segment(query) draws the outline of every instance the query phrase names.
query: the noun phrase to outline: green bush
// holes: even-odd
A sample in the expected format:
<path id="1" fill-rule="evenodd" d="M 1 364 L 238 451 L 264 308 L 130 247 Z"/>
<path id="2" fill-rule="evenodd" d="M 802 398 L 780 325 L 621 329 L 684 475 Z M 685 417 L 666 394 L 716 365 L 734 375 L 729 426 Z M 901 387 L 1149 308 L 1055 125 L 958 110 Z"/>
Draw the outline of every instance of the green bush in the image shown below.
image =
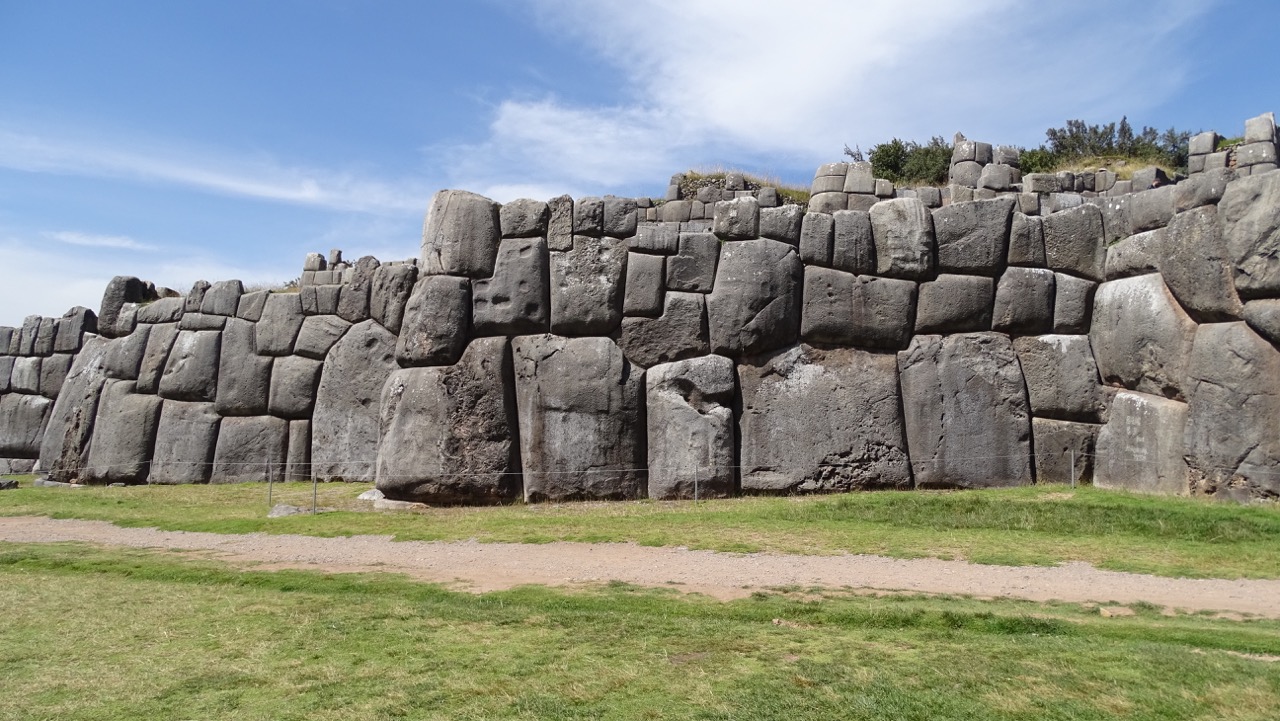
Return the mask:
<path id="1" fill-rule="evenodd" d="M 926 146 L 913 141 L 905 142 L 897 138 L 871 147 L 869 155 L 875 177 L 889 180 L 895 183 L 937 185 L 947 182 L 953 147 L 940 137 L 933 137 Z"/>

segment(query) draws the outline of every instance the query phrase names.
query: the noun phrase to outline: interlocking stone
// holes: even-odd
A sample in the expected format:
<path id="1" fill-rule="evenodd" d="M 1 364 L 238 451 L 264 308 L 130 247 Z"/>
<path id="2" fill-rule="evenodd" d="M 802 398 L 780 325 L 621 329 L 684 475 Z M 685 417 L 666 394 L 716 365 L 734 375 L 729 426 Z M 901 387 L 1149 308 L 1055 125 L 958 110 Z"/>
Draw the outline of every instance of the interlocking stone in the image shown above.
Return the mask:
<path id="1" fill-rule="evenodd" d="M 648 497 L 659 500 L 722 497 L 734 495 L 736 474 L 733 404 L 736 386 L 734 363 L 723 356 L 709 355 L 699 358 L 656 365 L 646 372 L 646 401 L 648 464 Z"/>

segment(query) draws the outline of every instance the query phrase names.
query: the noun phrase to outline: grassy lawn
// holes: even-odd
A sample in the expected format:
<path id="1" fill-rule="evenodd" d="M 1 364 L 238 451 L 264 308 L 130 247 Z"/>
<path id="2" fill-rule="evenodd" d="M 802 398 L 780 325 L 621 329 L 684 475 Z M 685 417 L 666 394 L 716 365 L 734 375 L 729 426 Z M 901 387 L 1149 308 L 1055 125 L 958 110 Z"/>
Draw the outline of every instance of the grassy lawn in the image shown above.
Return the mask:
<path id="1" fill-rule="evenodd" d="M 267 520 L 266 486 L 258 484 L 197 486 L 65 489 L 25 487 L 0 494 L 0 515 L 30 515 L 103 520 L 121 525 L 226 533 L 266 532 L 334 536 L 381 533 L 402 540 L 449 540 L 474 538 L 484 542 L 615 541 L 729 551 L 770 551 L 800 553 L 871 553 L 902 557 L 962 558 L 981 563 L 1028 565 L 1081 559 L 1109 569 L 1192 577 L 1280 578 L 1280 506 L 1239 506 L 1198 499 L 1149 497 L 1093 489 L 1044 486 L 975 492 L 882 492 L 794 498 L 744 498 L 706 502 L 651 502 L 518 505 L 495 508 L 435 508 L 415 513 L 370 513 L 370 504 L 355 499 L 368 485 L 321 484 L 319 503 L 338 512 Z M 310 484 L 277 485 L 273 501 L 310 505 Z"/>
<path id="2" fill-rule="evenodd" d="M 1202 615 L 1167 618 L 1140 604 L 1135 616 L 1107 618 L 1080 606 L 1007 601 L 777 592 L 729 603 L 619 585 L 573 592 L 531 588 L 472 596 L 386 574 L 324 575 L 307 572 L 241 572 L 213 562 L 135 551 L 105 551 L 79 545 L 0 545 L 0 679 L 0 719 L 521 719 L 1176 719 L 1275 719 L 1280 693 L 1280 621 L 1222 621 Z"/>

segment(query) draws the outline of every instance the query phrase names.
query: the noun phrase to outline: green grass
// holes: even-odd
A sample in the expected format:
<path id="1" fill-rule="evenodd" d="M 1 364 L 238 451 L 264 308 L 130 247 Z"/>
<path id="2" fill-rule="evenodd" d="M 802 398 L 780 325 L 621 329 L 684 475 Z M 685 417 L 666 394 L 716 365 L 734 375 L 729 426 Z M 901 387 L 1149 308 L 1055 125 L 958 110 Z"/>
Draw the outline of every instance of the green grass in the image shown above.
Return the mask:
<path id="1" fill-rule="evenodd" d="M 332 575 L 293 571 L 236 571 L 220 564 L 138 551 L 103 551 L 82 545 L 0 545 L 0 679 L 0 719 L 413 719 L 1071 719 L 1273 719 L 1280 704 L 1280 650 L 1280 621 L 1222 621 L 1203 615 L 1168 618 L 1140 605 L 1133 617 L 1103 618 L 1095 611 L 1074 605 L 964 599 L 776 592 L 728 603 L 617 584 L 573 593 L 533 587 L 475 596 L 386 574 Z"/>
<path id="2" fill-rule="evenodd" d="M 1142 496 L 1083 487 L 1042 486 L 974 492 L 882 492 L 788 498 L 753 497 L 703 502 L 642 502 L 517 505 L 494 508 L 435 508 L 416 513 L 361 513 L 370 506 L 354 499 L 367 485 L 321 484 L 319 504 L 344 511 L 267 520 L 266 486 L 258 484 L 234 485 L 66 489 L 25 487 L 0 494 L 0 515 L 29 515 L 102 520 L 125 526 L 225 533 L 292 533 L 325 536 L 384 534 L 400 540 L 476 540 L 487 542 L 614 541 L 739 552 L 766 551 L 797 553 L 870 553 L 901 557 L 936 557 L 1015 565 L 1050 564 L 1077 559 L 1105 568 L 1173 576 L 1280 578 L 1280 505 L 1239 506 L 1200 499 Z M 275 501 L 309 506 L 312 489 L 309 484 L 276 485 Z"/>
<path id="3" fill-rule="evenodd" d="M 785 184 L 778 178 L 771 175 L 746 172 L 724 167 L 692 169 L 683 173 L 685 179 L 681 186 L 683 195 L 689 199 L 693 199 L 698 189 L 711 185 L 722 187 L 728 173 L 737 172 L 743 175 L 747 189 L 753 190 L 765 187 L 774 187 L 784 203 L 807 206 L 811 196 L 809 188 Z"/>

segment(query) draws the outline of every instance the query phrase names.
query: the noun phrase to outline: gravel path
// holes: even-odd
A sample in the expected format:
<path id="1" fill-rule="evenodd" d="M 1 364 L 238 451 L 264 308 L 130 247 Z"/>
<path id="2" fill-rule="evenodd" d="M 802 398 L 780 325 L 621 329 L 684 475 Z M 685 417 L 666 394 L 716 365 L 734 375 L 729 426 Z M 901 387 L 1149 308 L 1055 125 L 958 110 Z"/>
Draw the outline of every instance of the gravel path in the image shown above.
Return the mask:
<path id="1" fill-rule="evenodd" d="M 261 534 L 229 535 L 118 527 L 105 522 L 27 517 L 0 518 L 0 542 L 82 542 L 129 547 L 205 552 L 221 560 L 268 569 L 294 568 L 338 572 L 390 571 L 428 581 L 458 584 L 477 593 L 527 584 L 562 586 L 616 580 L 644 586 L 666 586 L 727 599 L 745 596 L 755 589 L 785 586 L 842 588 L 1016 598 L 1037 601 L 1097 602 L 1126 604 L 1141 601 L 1183 611 L 1215 611 L 1280 618 L 1280 580 L 1220 580 L 1180 579 L 1105 571 L 1077 561 L 1054 567 L 1007 567 L 928 559 L 894 559 L 870 555 L 804 556 L 765 553 L 743 554 L 619 544 L 551 543 L 542 545 L 465 542 L 394 542 L 389 535 L 340 538 Z"/>

